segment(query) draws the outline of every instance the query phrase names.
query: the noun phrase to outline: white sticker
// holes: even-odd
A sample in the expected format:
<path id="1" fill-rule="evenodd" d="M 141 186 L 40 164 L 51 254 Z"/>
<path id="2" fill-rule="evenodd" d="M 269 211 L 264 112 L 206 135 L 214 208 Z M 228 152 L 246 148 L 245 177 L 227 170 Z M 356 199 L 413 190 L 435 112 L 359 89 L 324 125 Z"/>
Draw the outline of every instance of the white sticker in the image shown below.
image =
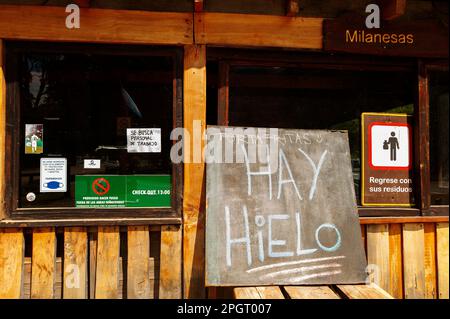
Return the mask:
<path id="1" fill-rule="evenodd" d="M 32 192 L 30 192 L 26 195 L 26 199 L 30 202 L 34 201 L 36 199 L 36 195 Z"/>
<path id="2" fill-rule="evenodd" d="M 157 153 L 161 152 L 161 128 L 127 128 L 127 151 L 130 153 Z"/>
<path id="3" fill-rule="evenodd" d="M 87 169 L 99 169 L 101 166 L 101 160 L 93 159 L 85 159 L 84 162 L 84 168 Z"/>
<path id="4" fill-rule="evenodd" d="M 40 158 L 40 192 L 67 192 L 67 158 Z"/>

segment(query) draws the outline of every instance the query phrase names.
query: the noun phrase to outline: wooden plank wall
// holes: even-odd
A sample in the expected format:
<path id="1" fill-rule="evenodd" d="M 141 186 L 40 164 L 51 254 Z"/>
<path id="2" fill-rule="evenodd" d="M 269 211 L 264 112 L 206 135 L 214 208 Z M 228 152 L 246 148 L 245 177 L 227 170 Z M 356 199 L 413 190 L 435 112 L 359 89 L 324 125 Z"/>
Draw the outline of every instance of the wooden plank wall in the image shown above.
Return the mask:
<path id="1" fill-rule="evenodd" d="M 367 256 L 371 274 L 370 279 L 396 298 L 417 299 L 432 298 L 449 298 L 448 265 L 449 258 L 448 251 L 448 223 L 433 223 L 406 223 L 372 224 L 362 225 L 363 235 L 367 241 Z"/>
<path id="2" fill-rule="evenodd" d="M 123 229 L 113 226 L 92 227 L 41 228 L 26 229 L 16 228 L 0 228 L 0 299 L 11 298 L 55 299 L 120 298 L 136 299 L 169 298 L 181 298 L 181 237 L 180 226 L 133 226 Z"/>
<path id="3" fill-rule="evenodd" d="M 88 228 L 82 227 L 20 229 L 16 228 L 8 228 L 0 229 L 0 298 L 63 298 L 67 299 L 104 298 L 144 298 L 182 298 L 181 234 L 180 226 L 131 226 L 125 229 L 109 226 Z M 368 261 L 371 266 L 371 280 L 396 298 L 449 298 L 449 283 L 448 279 L 449 267 L 449 223 L 407 223 L 375 224 L 362 225 L 363 235 L 367 241 L 367 253 Z M 256 293 L 267 298 L 278 298 L 269 286 Z M 215 292 L 214 297 L 231 297 L 221 292 Z M 191 282 L 196 284 L 202 288 L 203 282 Z M 199 297 L 190 291 L 192 298 Z"/>

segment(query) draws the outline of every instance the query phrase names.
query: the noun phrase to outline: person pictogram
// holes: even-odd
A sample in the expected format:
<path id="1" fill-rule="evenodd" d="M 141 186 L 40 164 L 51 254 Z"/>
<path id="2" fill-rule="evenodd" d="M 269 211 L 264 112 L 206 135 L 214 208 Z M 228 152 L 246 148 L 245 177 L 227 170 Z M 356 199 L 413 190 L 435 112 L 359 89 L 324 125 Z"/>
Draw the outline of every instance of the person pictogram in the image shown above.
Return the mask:
<path id="1" fill-rule="evenodd" d="M 31 141 L 32 147 L 32 151 L 34 154 L 37 150 L 37 142 L 41 139 L 35 134 L 33 134 L 30 139 Z"/>
<path id="2" fill-rule="evenodd" d="M 391 132 L 391 135 L 387 141 L 385 140 L 383 144 L 383 149 L 390 149 L 390 160 L 392 161 L 396 161 L 397 159 L 397 149 L 400 149 L 398 139 L 399 138 L 395 137 L 395 132 Z"/>

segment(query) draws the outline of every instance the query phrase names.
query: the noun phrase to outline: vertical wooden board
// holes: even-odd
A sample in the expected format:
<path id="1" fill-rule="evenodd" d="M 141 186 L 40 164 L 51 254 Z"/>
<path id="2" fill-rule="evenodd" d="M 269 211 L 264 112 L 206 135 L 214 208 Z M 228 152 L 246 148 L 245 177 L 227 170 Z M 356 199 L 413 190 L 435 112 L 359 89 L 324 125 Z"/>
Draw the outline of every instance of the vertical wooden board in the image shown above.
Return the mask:
<path id="1" fill-rule="evenodd" d="M 424 227 L 422 223 L 405 223 L 403 226 L 403 241 L 404 289 L 405 299 L 421 299 L 425 298 L 425 274 L 424 267 L 425 269 L 424 254 Z"/>
<path id="2" fill-rule="evenodd" d="M 99 226 L 98 230 L 97 247 L 97 262 L 96 269 L 95 292 L 95 299 L 117 299 L 119 296 L 119 260 L 120 238 L 119 227 L 115 226 Z"/>
<path id="3" fill-rule="evenodd" d="M 389 291 L 390 289 L 390 276 L 389 253 L 389 224 L 380 224 L 378 225 L 367 225 L 367 246 L 368 268 L 369 274 L 371 272 L 370 281 L 375 283 L 383 289 Z"/>
<path id="4" fill-rule="evenodd" d="M 51 299 L 55 298 L 56 260 L 56 237 L 55 230 L 52 226 L 48 228 L 37 228 L 33 229 L 32 241 L 33 239 L 32 249 L 31 288 L 31 298 L 42 299 Z"/>
<path id="5" fill-rule="evenodd" d="M 0 220 L 6 217 L 5 204 L 4 206 L 5 196 L 5 187 L 7 184 L 5 180 L 5 156 L 6 152 L 5 147 L 6 116 L 6 84 L 5 80 L 4 59 L 4 41 L 0 38 Z"/>
<path id="6" fill-rule="evenodd" d="M 389 289 L 388 291 L 394 298 L 401 299 L 403 298 L 403 276 L 402 253 L 402 229 L 401 224 L 389 224 L 389 252 L 390 278 Z"/>
<path id="7" fill-rule="evenodd" d="M 128 255 L 127 262 L 128 260 L 127 281 L 127 299 L 146 299 L 150 298 L 150 271 L 149 267 L 150 247 L 150 235 L 148 226 L 128 226 L 128 236 L 127 240 L 128 244 Z"/>
<path id="8" fill-rule="evenodd" d="M 23 281 L 24 267 L 24 251 L 25 243 L 22 229 L 11 228 L 7 229 L 0 229 L 0 299 L 17 299 L 23 297 Z"/>
<path id="9" fill-rule="evenodd" d="M 169 225 L 165 226 L 161 226 L 161 237 L 160 260 L 160 270 L 159 293 L 159 299 L 180 299 L 182 296 L 182 282 L 181 278 L 182 272 L 181 268 L 182 262 L 181 250 L 182 240 L 181 226 Z"/>
<path id="10" fill-rule="evenodd" d="M 96 232 L 89 232 L 89 280 L 89 298 L 94 300 L 95 296 L 95 283 L 96 276 L 97 254 L 97 243 L 98 233 Z"/>
<path id="11" fill-rule="evenodd" d="M 437 223 L 436 226 L 437 248 L 437 258 L 438 280 L 438 293 L 439 299 L 449 299 L 449 223 Z"/>
<path id="12" fill-rule="evenodd" d="M 63 288 L 63 299 L 86 299 L 88 296 L 87 271 L 88 273 L 88 236 L 86 228 L 82 227 L 66 227 L 64 230 L 64 257 Z"/>
<path id="13" fill-rule="evenodd" d="M 204 278 L 205 270 L 204 266 L 205 210 L 205 200 L 204 185 L 205 167 L 201 157 L 201 151 L 204 143 L 202 137 L 194 134 L 196 128 L 205 129 L 206 121 L 206 45 L 189 45 L 184 47 L 184 119 L 184 127 L 190 134 L 190 139 L 185 142 L 184 186 L 183 207 L 183 291 L 185 298 L 205 298 Z M 191 151 L 186 152 L 187 148 Z"/>
<path id="14" fill-rule="evenodd" d="M 424 223 L 424 261 L 425 269 L 424 267 L 425 275 L 425 298 L 432 299 L 437 298 L 436 263 L 436 227 L 434 223 Z"/>

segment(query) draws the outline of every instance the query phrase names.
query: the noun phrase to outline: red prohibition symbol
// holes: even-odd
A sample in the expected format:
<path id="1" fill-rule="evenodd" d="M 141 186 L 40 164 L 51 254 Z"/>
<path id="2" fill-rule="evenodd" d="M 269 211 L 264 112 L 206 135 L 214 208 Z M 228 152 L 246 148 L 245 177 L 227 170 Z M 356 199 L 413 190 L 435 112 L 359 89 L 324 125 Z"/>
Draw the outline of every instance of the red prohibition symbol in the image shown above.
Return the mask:
<path id="1" fill-rule="evenodd" d="M 107 194 L 110 189 L 110 185 L 108 181 L 104 178 L 98 178 L 94 180 L 92 184 L 92 189 L 94 192 L 95 193 L 100 196 Z"/>

